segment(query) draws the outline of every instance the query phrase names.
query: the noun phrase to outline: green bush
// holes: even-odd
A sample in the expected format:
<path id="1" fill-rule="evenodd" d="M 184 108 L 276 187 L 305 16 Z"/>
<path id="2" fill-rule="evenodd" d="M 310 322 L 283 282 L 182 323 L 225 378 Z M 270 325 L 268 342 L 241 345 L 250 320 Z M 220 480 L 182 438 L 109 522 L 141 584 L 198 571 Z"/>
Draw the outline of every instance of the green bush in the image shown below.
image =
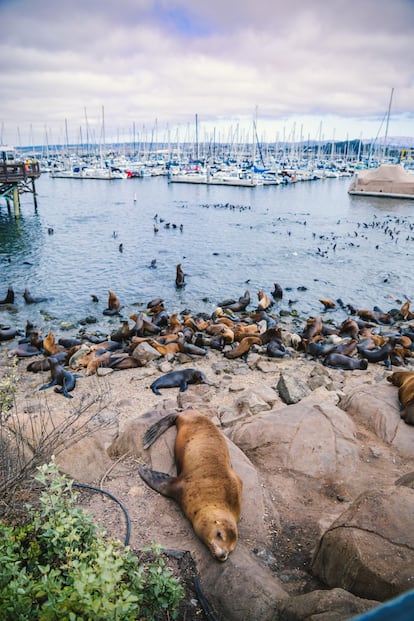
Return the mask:
<path id="1" fill-rule="evenodd" d="M 158 548 L 154 547 L 154 560 L 145 564 L 140 563 L 135 555 L 121 544 L 105 538 L 94 525 L 91 518 L 75 505 L 76 496 L 73 492 L 71 481 L 60 475 L 53 462 L 40 468 L 37 479 L 46 486 L 40 497 L 40 510 L 31 510 L 31 520 L 28 525 L 16 527 L 0 523 L 0 619 L 7 621 L 54 621 L 60 619 L 71 621 L 126 621 L 140 619 L 155 619 L 160 611 L 167 611 L 171 619 L 177 618 L 178 605 L 185 593 L 180 583 L 167 568 Z"/>

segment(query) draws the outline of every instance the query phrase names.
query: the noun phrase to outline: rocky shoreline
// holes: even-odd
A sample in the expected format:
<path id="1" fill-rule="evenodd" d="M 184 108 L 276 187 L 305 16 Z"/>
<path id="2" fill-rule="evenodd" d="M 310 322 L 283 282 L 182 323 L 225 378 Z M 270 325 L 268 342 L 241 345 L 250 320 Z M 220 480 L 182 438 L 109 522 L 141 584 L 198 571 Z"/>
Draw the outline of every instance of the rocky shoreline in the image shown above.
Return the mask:
<path id="1" fill-rule="evenodd" d="M 100 366 L 88 377 L 83 367 L 70 400 L 50 389 L 39 393 L 38 388 L 50 380 L 50 371 L 26 372 L 27 360 L 19 359 L 16 410 L 27 421 L 28 451 L 44 424 L 55 426 L 94 395 L 102 395 L 89 435 L 58 454 L 59 467 L 77 482 L 99 484 L 124 501 L 131 518 L 131 547 L 139 549 L 155 540 L 168 549 L 189 550 L 196 561 L 203 589 L 218 619 L 302 621 L 324 614 L 324 619 L 344 620 L 414 587 L 414 545 L 412 519 L 414 504 L 414 428 L 401 419 L 397 388 L 386 381 L 397 361 L 368 362 L 366 370 L 343 370 L 323 365 L 324 357 L 312 357 L 293 348 L 292 331 L 282 327 L 283 357 L 269 357 L 266 343 L 254 343 L 242 357 L 230 358 L 223 354 L 236 348 L 227 343 L 222 351 L 207 347 L 202 355 L 181 351 L 173 355 L 156 353 L 142 365 L 118 371 Z M 214 420 L 228 440 L 233 466 L 244 483 L 238 547 L 224 564 L 214 562 L 174 503 L 146 487 L 137 474 L 137 461 L 163 472 L 174 473 L 173 451 L 174 429 L 169 431 L 145 452 L 141 437 L 151 421 L 169 410 L 195 407 Z M 193 366 L 206 374 L 206 384 L 190 385 L 184 393 L 175 388 L 161 390 L 162 396 L 155 396 L 149 386 L 162 373 Z M 122 539 L 123 526 L 117 507 L 94 495 L 81 502 L 112 535 Z M 3 344 L 2 370 L 8 369 L 13 344 Z M 397 332 L 395 323 L 390 327 L 370 328 L 371 332 Z M 401 318 L 397 330 L 410 328 L 409 322 Z M 398 369 L 411 370 L 409 357 Z M 259 329 L 263 335 L 269 328 L 264 319 Z M 315 342 L 326 342 L 327 335 Z"/>

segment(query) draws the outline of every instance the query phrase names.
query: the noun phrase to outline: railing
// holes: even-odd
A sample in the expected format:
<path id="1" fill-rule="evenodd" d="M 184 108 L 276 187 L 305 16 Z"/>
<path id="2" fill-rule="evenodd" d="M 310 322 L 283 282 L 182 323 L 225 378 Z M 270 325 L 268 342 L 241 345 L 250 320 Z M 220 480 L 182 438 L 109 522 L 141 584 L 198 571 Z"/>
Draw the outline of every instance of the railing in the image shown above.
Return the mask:
<path id="1" fill-rule="evenodd" d="M 38 178 L 40 175 L 40 166 L 38 162 L 25 163 L 23 162 L 11 162 L 7 163 L 0 163 L 0 183 L 15 182 L 22 181 L 28 179 Z"/>

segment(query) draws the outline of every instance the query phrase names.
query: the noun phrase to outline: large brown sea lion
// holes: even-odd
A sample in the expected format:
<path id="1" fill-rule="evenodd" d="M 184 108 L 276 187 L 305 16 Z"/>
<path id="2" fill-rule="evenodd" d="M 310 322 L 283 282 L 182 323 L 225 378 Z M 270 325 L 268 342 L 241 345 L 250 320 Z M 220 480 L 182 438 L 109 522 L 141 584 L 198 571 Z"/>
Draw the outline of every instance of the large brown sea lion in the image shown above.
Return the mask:
<path id="1" fill-rule="evenodd" d="M 148 448 L 162 433 L 175 424 L 177 428 L 177 434 L 175 442 L 175 457 L 177 472 L 177 478 L 154 471 L 142 466 L 138 467 L 140 476 L 150 487 L 162 494 L 176 500 L 191 523 L 197 536 L 208 548 L 215 559 L 223 562 L 234 549 L 238 539 L 237 523 L 240 517 L 241 505 L 242 481 L 232 468 L 226 440 L 211 420 L 198 412 L 190 409 L 180 413 L 171 413 L 150 427 L 144 436 L 144 447 Z"/>
<path id="2" fill-rule="evenodd" d="M 406 371 L 396 371 L 386 379 L 394 385 L 399 387 L 398 394 L 399 400 L 402 407 L 401 412 L 401 417 L 408 425 L 414 425 L 414 372 Z"/>

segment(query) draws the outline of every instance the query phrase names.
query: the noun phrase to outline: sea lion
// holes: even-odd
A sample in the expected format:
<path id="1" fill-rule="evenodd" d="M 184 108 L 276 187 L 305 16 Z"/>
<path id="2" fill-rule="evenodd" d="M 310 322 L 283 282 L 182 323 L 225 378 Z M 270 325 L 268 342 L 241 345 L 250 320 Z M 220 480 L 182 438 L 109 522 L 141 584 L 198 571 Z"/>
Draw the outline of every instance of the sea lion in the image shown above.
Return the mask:
<path id="1" fill-rule="evenodd" d="M 262 310 L 265 311 L 272 306 L 273 303 L 268 295 L 261 290 L 259 290 L 257 294 L 259 302 L 258 303 L 258 310 Z"/>
<path id="2" fill-rule="evenodd" d="M 275 339 L 270 341 L 267 345 L 266 352 L 268 357 L 275 358 L 281 358 L 287 355 L 293 355 L 286 348 L 280 339 Z"/>
<path id="3" fill-rule="evenodd" d="M 156 395 L 160 395 L 159 389 L 164 388 L 179 387 L 179 391 L 183 392 L 187 390 L 189 384 L 196 384 L 205 383 L 207 379 L 204 373 L 194 368 L 187 368 L 168 373 L 160 377 L 151 384 L 150 388 Z"/>
<path id="4" fill-rule="evenodd" d="M 115 293 L 114 291 L 110 290 L 108 292 L 108 306 L 103 312 L 104 315 L 108 315 L 110 316 L 119 314 L 120 309 L 121 307 L 119 299 Z"/>
<path id="5" fill-rule="evenodd" d="M 177 288 L 182 288 L 185 284 L 185 277 L 181 264 L 177 264 L 176 269 L 176 276 L 175 283 Z"/>
<path id="6" fill-rule="evenodd" d="M 0 305 L 13 305 L 15 296 L 14 291 L 12 287 L 9 287 L 7 291 L 6 297 L 2 300 L 0 301 Z"/>
<path id="7" fill-rule="evenodd" d="M 180 506 L 185 515 L 191 523 L 197 536 L 208 548 L 215 559 L 224 563 L 236 546 L 238 539 L 237 523 L 240 517 L 241 507 L 242 481 L 232 468 L 228 448 L 225 438 L 210 419 L 194 410 L 190 409 L 180 413 L 171 413 L 152 425 L 144 435 L 144 448 L 148 448 L 162 433 L 175 424 L 177 428 L 175 444 L 176 477 L 154 471 L 140 465 L 138 471 L 142 479 L 152 488 L 165 496 L 173 498 Z"/>
<path id="8" fill-rule="evenodd" d="M 414 372 L 406 371 L 396 371 L 386 379 L 394 385 L 399 387 L 398 396 L 401 406 L 401 417 L 405 422 L 407 424 L 414 425 Z"/>
<path id="9" fill-rule="evenodd" d="M 14 339 L 16 336 L 20 336 L 21 332 L 16 328 L 12 327 L 3 327 L 5 328 L 0 328 L 0 341 L 6 341 Z"/>
<path id="10" fill-rule="evenodd" d="M 274 283 L 274 290 L 272 291 L 272 295 L 275 300 L 279 300 L 283 298 L 283 290 L 280 284 L 278 283 Z"/>
<path id="11" fill-rule="evenodd" d="M 356 314 L 362 319 L 366 321 L 370 321 L 379 324 L 384 324 L 389 325 L 395 323 L 391 315 L 378 310 L 372 309 L 374 310 L 366 309 L 359 309 Z"/>
<path id="12" fill-rule="evenodd" d="M 250 302 L 250 294 L 249 290 L 246 290 L 243 296 L 240 296 L 237 302 L 229 300 L 223 302 L 218 305 L 220 307 L 224 310 L 230 310 L 236 312 L 244 311 L 247 307 Z"/>
<path id="13" fill-rule="evenodd" d="M 40 303 L 48 300 L 44 297 L 33 297 L 30 293 L 30 292 L 26 287 L 23 294 L 24 301 L 28 304 L 33 304 Z"/>
<path id="14" fill-rule="evenodd" d="M 44 390 L 52 386 L 56 386 L 54 390 L 58 393 L 63 394 L 67 398 L 72 398 L 72 396 L 68 393 L 75 388 L 76 382 L 76 378 L 82 376 L 75 374 L 73 374 L 65 370 L 63 366 L 59 362 L 57 358 L 50 356 L 49 358 L 49 362 L 52 380 L 48 383 L 40 387 L 39 390 Z M 62 386 L 58 389 L 57 385 Z"/>
<path id="15" fill-rule="evenodd" d="M 385 366 L 391 366 L 390 357 L 395 345 L 395 339 L 391 336 L 388 341 L 381 347 L 377 347 L 373 349 L 366 348 L 361 344 L 357 345 L 357 349 L 359 354 L 364 358 L 366 358 L 369 362 L 374 363 L 384 361 Z"/>
<path id="16" fill-rule="evenodd" d="M 325 358 L 323 362 L 324 366 L 328 366 L 334 368 L 344 370 L 356 370 L 354 369 L 364 370 L 368 368 L 368 363 L 366 359 L 362 359 L 352 358 L 343 354 L 335 353 L 331 353 Z"/>
<path id="17" fill-rule="evenodd" d="M 326 310 L 330 309 L 331 310 L 336 308 L 336 303 L 332 300 L 328 298 L 324 298 L 319 300 L 321 302 L 325 309 Z"/>
<path id="18" fill-rule="evenodd" d="M 260 336 L 247 336 L 242 339 L 236 347 L 230 350 L 225 352 L 224 355 L 227 359 L 232 359 L 239 358 L 244 356 L 245 358 L 253 345 L 262 345 L 262 341 Z"/>

